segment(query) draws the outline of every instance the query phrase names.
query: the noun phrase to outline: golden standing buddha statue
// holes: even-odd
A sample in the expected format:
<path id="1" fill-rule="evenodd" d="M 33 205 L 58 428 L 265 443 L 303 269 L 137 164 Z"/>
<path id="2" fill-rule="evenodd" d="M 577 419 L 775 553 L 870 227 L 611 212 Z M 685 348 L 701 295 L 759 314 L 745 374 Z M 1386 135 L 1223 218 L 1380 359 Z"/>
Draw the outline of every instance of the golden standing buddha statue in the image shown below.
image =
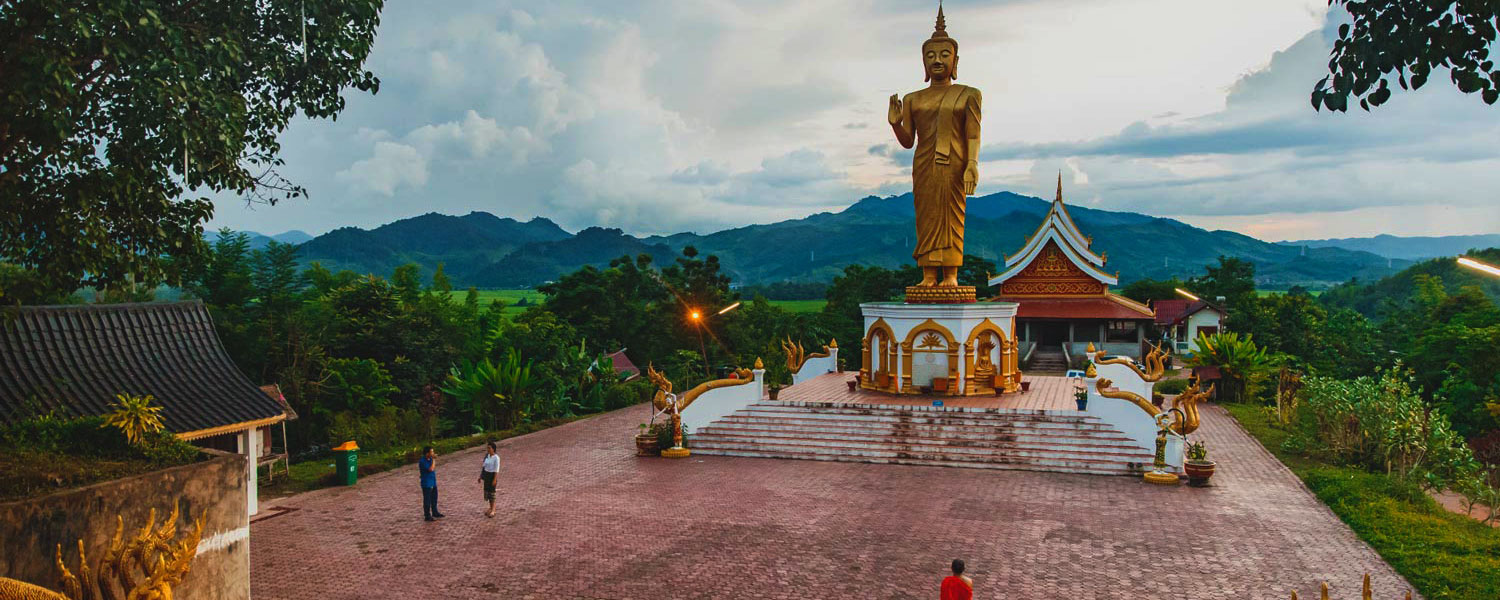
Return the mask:
<path id="1" fill-rule="evenodd" d="M 908 94 L 902 99 L 890 96 L 888 120 L 899 143 L 905 148 L 916 146 L 913 165 L 913 185 L 917 241 L 913 255 L 923 272 L 923 279 L 917 287 L 908 289 L 908 303 L 917 296 L 925 300 L 953 302 L 973 301 L 972 288 L 965 299 L 929 288 L 958 288 L 957 273 L 963 259 L 966 198 L 974 193 L 978 175 L 977 162 L 980 141 L 981 95 L 979 89 L 955 83 L 958 59 L 958 43 L 947 35 L 944 16 L 940 5 L 934 33 L 923 43 L 922 52 L 928 87 Z"/>

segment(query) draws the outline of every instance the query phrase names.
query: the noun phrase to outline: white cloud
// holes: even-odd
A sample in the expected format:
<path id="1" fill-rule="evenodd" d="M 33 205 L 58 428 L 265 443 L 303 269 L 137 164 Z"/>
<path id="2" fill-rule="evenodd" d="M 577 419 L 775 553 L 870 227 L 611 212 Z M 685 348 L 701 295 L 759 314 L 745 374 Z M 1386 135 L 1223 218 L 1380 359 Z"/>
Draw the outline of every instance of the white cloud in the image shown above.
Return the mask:
<path id="1" fill-rule="evenodd" d="M 372 156 L 355 162 L 348 168 L 337 173 L 335 179 L 352 188 L 391 197 L 398 188 L 405 186 L 420 186 L 427 182 L 428 175 L 426 159 L 413 147 L 389 141 L 379 141 L 375 143 Z"/>
<path id="2" fill-rule="evenodd" d="M 885 97 L 922 87 L 918 49 L 932 29 L 932 6 L 892 0 L 676 0 L 661 2 L 452 0 L 441 3 L 388 3 L 368 67 L 383 79 L 379 95 L 347 94 L 349 105 L 337 122 L 297 122 L 283 137 L 286 176 L 308 188 L 312 199 L 254 210 L 226 198 L 214 224 L 273 232 L 295 227 L 317 232 L 344 225 L 371 226 L 430 210 L 459 214 L 478 209 L 516 218 L 546 216 L 573 230 L 600 224 L 638 233 L 701 231 L 835 210 L 864 195 L 909 190 L 911 152 L 895 146 L 885 119 Z M 1500 216 L 1483 208 L 1497 187 L 1494 110 L 1443 89 L 1439 78 L 1418 94 L 1399 94 L 1373 115 L 1313 114 L 1306 95 L 1326 62 L 1324 0 L 1133 0 L 948 2 L 948 29 L 962 43 L 961 82 L 981 88 L 986 102 L 980 192 L 1007 189 L 1050 197 L 1058 169 L 1065 169 L 1070 202 L 1182 217 L 1197 224 L 1269 231 L 1252 217 L 1265 211 L 1327 216 L 1339 235 L 1415 232 L 1418 220 L 1350 218 L 1370 207 L 1415 211 L 1442 201 L 1468 218 L 1458 226 L 1493 229 Z M 1286 219 L 1313 228 L 1316 218 Z"/>

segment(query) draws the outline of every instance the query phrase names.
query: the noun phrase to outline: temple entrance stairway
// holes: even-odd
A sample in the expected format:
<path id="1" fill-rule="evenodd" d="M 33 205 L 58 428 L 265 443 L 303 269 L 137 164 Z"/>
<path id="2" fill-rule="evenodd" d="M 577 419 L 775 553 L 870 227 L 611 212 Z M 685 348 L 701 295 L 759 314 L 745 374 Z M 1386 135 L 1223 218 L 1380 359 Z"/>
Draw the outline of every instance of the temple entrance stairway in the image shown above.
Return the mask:
<path id="1" fill-rule="evenodd" d="M 1060 349 L 1045 349 L 1039 348 L 1032 353 L 1026 368 L 1026 373 L 1042 375 L 1062 375 L 1068 370 L 1069 366 L 1067 358 Z"/>
<path id="2" fill-rule="evenodd" d="M 1138 474 L 1150 466 L 1154 456 L 1096 417 L 1075 411 L 1051 411 L 1007 408 L 958 410 L 913 406 L 761 401 L 690 433 L 689 446 L 693 454 L 820 460 L 1117 475 Z"/>

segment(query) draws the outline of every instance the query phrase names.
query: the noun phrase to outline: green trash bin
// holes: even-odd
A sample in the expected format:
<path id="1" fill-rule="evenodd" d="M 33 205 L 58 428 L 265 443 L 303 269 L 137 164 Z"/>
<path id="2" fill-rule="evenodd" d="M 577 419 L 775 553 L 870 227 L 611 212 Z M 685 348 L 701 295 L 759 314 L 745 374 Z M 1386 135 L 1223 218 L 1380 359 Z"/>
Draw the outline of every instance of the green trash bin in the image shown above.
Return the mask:
<path id="1" fill-rule="evenodd" d="M 358 474 L 358 462 L 357 457 L 359 449 L 355 441 L 350 440 L 334 448 L 336 476 L 336 480 L 347 486 L 351 486 L 356 483 Z"/>

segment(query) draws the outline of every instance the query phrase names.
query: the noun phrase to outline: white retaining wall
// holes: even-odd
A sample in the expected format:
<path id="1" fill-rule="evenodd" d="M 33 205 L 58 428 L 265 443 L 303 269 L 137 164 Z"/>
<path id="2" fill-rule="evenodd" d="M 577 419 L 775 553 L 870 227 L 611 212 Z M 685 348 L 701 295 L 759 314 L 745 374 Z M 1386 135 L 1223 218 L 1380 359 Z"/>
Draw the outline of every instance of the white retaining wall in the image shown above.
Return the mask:
<path id="1" fill-rule="evenodd" d="M 805 360 L 799 371 L 792 376 L 792 384 L 794 385 L 828 373 L 837 371 L 838 365 L 838 347 L 827 348 L 829 356 L 825 357 L 810 358 Z"/>
<path id="2" fill-rule="evenodd" d="M 701 428 L 759 401 L 764 395 L 764 369 L 753 370 L 754 381 L 749 384 L 731 386 L 709 390 L 698 397 L 682 414 L 682 424 L 688 428 L 689 436 Z"/>

